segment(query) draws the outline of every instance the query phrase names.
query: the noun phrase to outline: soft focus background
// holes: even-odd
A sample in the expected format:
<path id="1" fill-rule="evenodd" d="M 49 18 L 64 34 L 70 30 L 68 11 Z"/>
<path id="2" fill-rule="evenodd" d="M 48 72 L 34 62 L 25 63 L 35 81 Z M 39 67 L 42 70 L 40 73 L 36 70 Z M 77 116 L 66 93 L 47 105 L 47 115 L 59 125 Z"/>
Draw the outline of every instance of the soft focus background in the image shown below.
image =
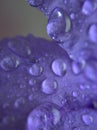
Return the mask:
<path id="1" fill-rule="evenodd" d="M 34 8 L 33 8 L 27 4 L 26 0 L 0 0 L 0 39 L 6 37 L 12 37 L 16 35 L 21 35 L 25 36 L 29 33 L 31 33 L 36 36 L 41 37 L 49 38 L 48 37 L 46 31 L 46 27 L 47 21 L 44 15 L 36 9 Z"/>

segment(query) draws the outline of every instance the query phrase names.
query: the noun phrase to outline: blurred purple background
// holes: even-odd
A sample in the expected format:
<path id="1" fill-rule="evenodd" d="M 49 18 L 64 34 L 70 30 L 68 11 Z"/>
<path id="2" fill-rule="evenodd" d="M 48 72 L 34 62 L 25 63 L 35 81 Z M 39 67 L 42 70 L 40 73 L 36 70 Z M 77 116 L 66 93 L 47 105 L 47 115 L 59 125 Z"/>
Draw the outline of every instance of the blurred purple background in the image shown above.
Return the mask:
<path id="1" fill-rule="evenodd" d="M 27 3 L 26 0 L 0 0 L 0 39 L 6 37 L 12 37 L 19 34 L 20 35 L 28 35 L 26 34 L 31 33 L 35 35 L 36 36 L 48 38 L 46 31 L 46 27 L 47 21 L 44 15 L 34 8 L 30 7 Z"/>

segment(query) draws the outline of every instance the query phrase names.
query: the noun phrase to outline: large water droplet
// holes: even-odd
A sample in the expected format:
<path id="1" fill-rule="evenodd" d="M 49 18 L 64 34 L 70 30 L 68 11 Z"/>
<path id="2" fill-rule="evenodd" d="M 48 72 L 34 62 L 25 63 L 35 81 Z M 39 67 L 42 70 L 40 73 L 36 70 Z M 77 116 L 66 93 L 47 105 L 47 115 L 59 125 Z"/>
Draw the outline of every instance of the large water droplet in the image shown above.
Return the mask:
<path id="1" fill-rule="evenodd" d="M 8 71 L 15 69 L 19 66 L 20 63 L 19 60 L 14 57 L 10 56 L 8 56 L 4 57 L 0 62 L 0 65 L 3 70 Z"/>
<path id="2" fill-rule="evenodd" d="M 83 122 L 87 125 L 91 125 L 93 122 L 93 117 L 88 114 L 86 114 L 82 116 L 82 118 Z"/>
<path id="3" fill-rule="evenodd" d="M 88 16 L 93 14 L 91 13 L 95 13 L 94 12 L 97 8 L 97 3 L 89 0 L 85 0 L 85 1 L 82 8 L 82 13 Z"/>
<path id="4" fill-rule="evenodd" d="M 60 76 L 64 76 L 66 73 L 66 64 L 63 60 L 59 59 L 57 59 L 53 61 L 52 64 L 52 70 L 56 75 Z"/>
<path id="5" fill-rule="evenodd" d="M 27 121 L 27 130 L 49 130 L 53 129 L 56 124 L 60 121 L 60 111 L 55 107 L 54 107 L 50 104 L 43 104 L 45 105 L 41 105 L 34 109 L 29 115 Z"/>
<path id="6" fill-rule="evenodd" d="M 34 7 L 40 6 L 43 2 L 43 0 L 27 0 L 27 2 L 32 6 L 36 6 Z"/>
<path id="7" fill-rule="evenodd" d="M 72 64 L 72 69 L 74 73 L 74 74 L 78 74 L 82 71 L 85 66 L 85 61 L 77 62 L 78 61 L 73 61 Z"/>
<path id="8" fill-rule="evenodd" d="M 68 39 L 69 38 L 70 38 L 71 23 L 71 21 L 69 17 L 66 13 L 62 8 L 56 7 L 52 12 L 47 25 L 47 32 L 50 37 L 55 40 L 62 42 Z"/>
<path id="9" fill-rule="evenodd" d="M 97 43 L 97 24 L 92 24 L 89 28 L 88 35 L 89 33 L 89 37 L 92 42 Z"/>
<path id="10" fill-rule="evenodd" d="M 57 90 L 58 86 L 58 85 L 56 80 L 49 79 L 45 79 L 42 83 L 42 84 L 41 88 L 43 93 L 48 94 L 52 94 Z"/>
<path id="11" fill-rule="evenodd" d="M 2 121 L 3 124 L 6 125 L 14 122 L 15 121 L 15 117 L 13 116 L 5 116 Z"/>
<path id="12" fill-rule="evenodd" d="M 22 57 L 27 57 L 31 54 L 31 50 L 29 46 L 27 41 L 22 39 L 14 39 L 16 40 L 11 40 L 8 44 L 9 47 L 13 52 Z"/>
<path id="13" fill-rule="evenodd" d="M 42 74 L 43 70 L 43 68 L 40 64 L 36 63 L 37 64 L 34 64 L 30 67 L 29 72 L 32 76 L 40 76 Z"/>

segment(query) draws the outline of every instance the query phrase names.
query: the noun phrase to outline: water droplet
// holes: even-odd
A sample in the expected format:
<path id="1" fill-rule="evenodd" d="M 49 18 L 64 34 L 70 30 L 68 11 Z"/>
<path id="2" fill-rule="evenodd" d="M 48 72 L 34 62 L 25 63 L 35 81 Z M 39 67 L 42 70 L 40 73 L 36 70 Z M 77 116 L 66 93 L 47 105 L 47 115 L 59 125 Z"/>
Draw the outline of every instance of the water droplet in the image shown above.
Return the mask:
<path id="1" fill-rule="evenodd" d="M 78 97 L 78 92 L 74 91 L 73 91 L 72 95 L 73 93 L 73 97 Z"/>
<path id="2" fill-rule="evenodd" d="M 22 39 L 13 39 L 15 40 L 11 40 L 8 44 L 9 47 L 13 52 L 22 57 L 27 57 L 31 54 L 31 50 L 27 41 Z"/>
<path id="3" fill-rule="evenodd" d="M 34 109 L 29 115 L 27 121 L 27 130 L 49 130 L 53 129 L 53 128 L 60 120 L 60 114 L 59 110 L 55 107 L 54 107 L 50 104 L 44 104 L 42 105 L 41 105 Z"/>
<path id="4" fill-rule="evenodd" d="M 10 56 L 8 56 L 4 57 L 0 62 L 0 65 L 2 69 L 6 71 L 10 71 L 16 69 L 19 65 L 20 64 L 19 60 L 14 57 Z"/>
<path id="5" fill-rule="evenodd" d="M 70 38 L 71 23 L 71 21 L 68 15 L 67 14 L 62 8 L 56 7 L 52 12 L 50 17 L 48 21 L 47 28 L 47 32 L 50 37 L 55 40 L 58 41 L 62 42 L 68 39 L 69 38 Z"/>
<path id="6" fill-rule="evenodd" d="M 89 0 L 85 0 L 85 1 L 82 8 L 82 13 L 88 16 L 92 14 L 93 12 L 94 14 L 94 12 L 97 8 L 97 3 Z"/>
<path id="7" fill-rule="evenodd" d="M 97 82 L 97 77 L 96 79 L 97 75 L 97 70 L 96 72 L 97 68 L 97 64 L 96 60 L 89 60 L 87 63 L 87 64 L 85 68 L 85 74 L 86 76 L 89 80 Z"/>
<path id="8" fill-rule="evenodd" d="M 43 93 L 48 94 L 52 94 L 57 90 L 58 86 L 58 85 L 56 80 L 49 79 L 45 79 L 42 83 L 42 84 L 41 88 Z"/>
<path id="9" fill-rule="evenodd" d="M 95 43 L 97 43 L 97 24 L 92 24 L 89 28 L 88 34 L 91 41 Z"/>
<path id="10" fill-rule="evenodd" d="M 75 19 L 75 15 L 76 14 L 72 13 L 70 14 L 70 18 L 74 20 Z"/>
<path id="11" fill-rule="evenodd" d="M 93 122 L 93 117 L 87 114 L 83 115 L 82 118 L 83 122 L 87 125 L 91 125 Z"/>
<path id="12" fill-rule="evenodd" d="M 34 85 L 36 84 L 36 80 L 32 79 L 29 80 L 29 85 L 33 86 Z"/>
<path id="13" fill-rule="evenodd" d="M 30 67 L 29 72 L 32 76 L 40 76 L 42 74 L 43 70 L 43 68 L 40 64 L 36 63 L 37 64 L 34 64 Z"/>
<path id="14" fill-rule="evenodd" d="M 15 101 L 14 106 L 15 108 L 24 107 L 22 106 L 26 103 L 25 102 L 24 98 L 19 98 Z"/>
<path id="15" fill-rule="evenodd" d="M 35 6 L 36 7 L 42 5 L 43 1 L 44 0 L 27 0 L 27 1 L 31 6 Z"/>
<path id="16" fill-rule="evenodd" d="M 57 59 L 53 61 L 52 66 L 52 70 L 56 75 L 60 76 L 64 76 L 66 73 L 66 64 L 63 60 L 59 59 Z"/>
<path id="17" fill-rule="evenodd" d="M 72 64 L 72 69 L 74 73 L 74 74 L 78 74 L 81 73 L 81 72 L 85 66 L 85 61 L 81 60 L 83 61 L 73 61 Z"/>
<path id="18" fill-rule="evenodd" d="M 86 84 L 80 84 L 80 89 L 82 90 L 86 89 L 90 89 L 90 85 Z"/>

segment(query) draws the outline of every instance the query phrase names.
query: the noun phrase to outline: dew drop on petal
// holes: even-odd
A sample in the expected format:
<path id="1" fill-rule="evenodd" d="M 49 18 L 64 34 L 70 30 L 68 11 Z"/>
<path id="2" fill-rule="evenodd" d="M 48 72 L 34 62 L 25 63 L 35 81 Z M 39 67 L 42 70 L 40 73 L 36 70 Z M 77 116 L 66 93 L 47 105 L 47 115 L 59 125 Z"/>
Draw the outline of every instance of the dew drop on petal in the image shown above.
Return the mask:
<path id="1" fill-rule="evenodd" d="M 47 28 L 47 32 L 50 37 L 55 40 L 58 41 L 62 42 L 68 39 L 69 37 L 70 39 L 70 33 L 69 33 L 71 29 L 71 21 L 69 17 L 66 13 L 62 8 L 56 7 L 52 12 L 50 17 L 48 21 Z"/>
<path id="2" fill-rule="evenodd" d="M 92 15 L 97 8 L 97 3 L 95 2 L 93 2 L 89 0 L 85 0 L 82 8 L 82 13 L 88 16 Z"/>
<path id="3" fill-rule="evenodd" d="M 97 24 L 92 24 L 89 28 L 88 34 L 91 41 L 95 43 L 97 43 Z"/>
<path id="4" fill-rule="evenodd" d="M 48 94 L 52 94 L 57 90 L 58 86 L 57 81 L 55 80 L 49 79 L 45 79 L 42 83 L 41 89 L 43 93 Z"/>
<path id="5" fill-rule="evenodd" d="M 35 85 L 36 81 L 37 80 L 31 79 L 29 81 L 29 85 L 31 85 L 31 86 Z"/>
<path id="6" fill-rule="evenodd" d="M 72 95 L 74 96 L 72 97 L 77 97 L 78 96 L 78 92 L 74 91 L 73 91 Z"/>
<path id="7" fill-rule="evenodd" d="M 85 65 L 85 62 L 83 61 L 80 62 L 74 61 L 72 63 L 72 69 L 74 73 L 75 74 L 79 74 L 83 69 Z"/>
<path id="8" fill-rule="evenodd" d="M 32 76 L 40 76 L 42 74 L 43 70 L 43 68 L 40 64 L 36 63 L 37 64 L 34 64 L 30 67 L 29 72 Z"/>
<path id="9" fill-rule="evenodd" d="M 63 60 L 59 59 L 57 59 L 53 61 L 52 64 L 52 71 L 58 76 L 64 76 L 66 73 L 66 64 Z"/>
<path id="10" fill-rule="evenodd" d="M 91 125 L 93 122 L 93 117 L 87 114 L 83 114 L 85 115 L 82 115 L 82 119 L 85 124 L 87 125 Z"/>
<path id="11" fill-rule="evenodd" d="M 27 122 L 27 130 L 49 130 L 53 129 L 55 125 L 59 122 L 60 118 L 60 114 L 59 110 L 58 110 L 50 104 L 44 104 L 42 105 L 41 105 L 36 108 L 28 115 Z"/>
<path id="12" fill-rule="evenodd" d="M 97 67 L 97 63 L 96 60 L 89 60 L 89 61 L 86 66 L 85 69 L 85 74 L 88 79 L 92 81 L 95 81 L 96 83 L 97 79 L 96 76 L 97 78 L 97 72 L 96 71 Z"/>
<path id="13" fill-rule="evenodd" d="M 31 54 L 31 50 L 29 46 L 27 41 L 22 39 L 14 39 L 16 40 L 11 40 L 8 44 L 9 47 L 13 52 L 22 57 L 27 57 Z"/>
<path id="14" fill-rule="evenodd" d="M 4 57 L 0 62 L 0 65 L 3 70 L 8 71 L 16 69 L 19 65 L 20 64 L 19 60 L 14 57 L 10 56 L 8 56 Z"/>

